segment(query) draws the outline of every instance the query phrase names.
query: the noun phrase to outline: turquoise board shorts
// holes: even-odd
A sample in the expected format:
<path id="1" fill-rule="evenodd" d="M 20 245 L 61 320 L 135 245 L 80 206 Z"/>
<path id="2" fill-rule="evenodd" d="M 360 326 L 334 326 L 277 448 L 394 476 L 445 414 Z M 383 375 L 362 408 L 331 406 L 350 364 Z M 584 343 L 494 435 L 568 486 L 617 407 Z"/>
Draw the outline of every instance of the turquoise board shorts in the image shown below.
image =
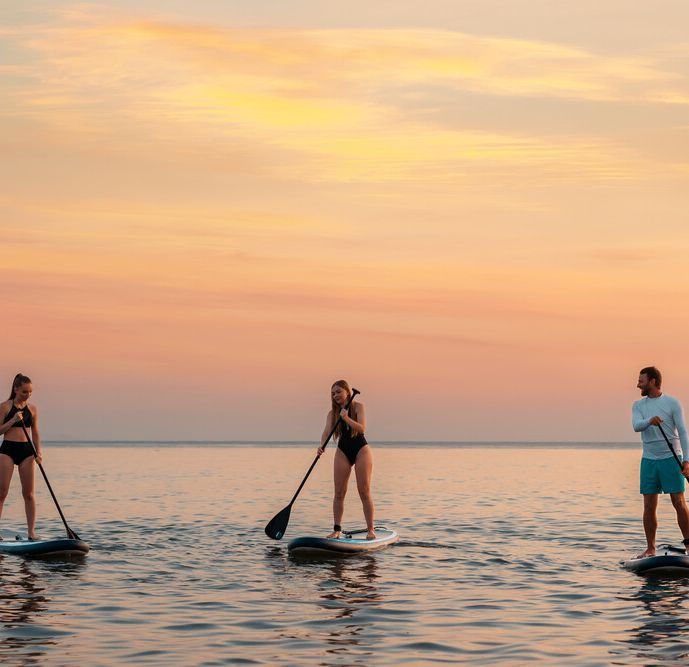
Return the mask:
<path id="1" fill-rule="evenodd" d="M 640 469 L 640 494 L 679 493 L 684 493 L 685 488 L 684 477 L 674 457 L 656 460 L 654 459 L 642 458 Z"/>

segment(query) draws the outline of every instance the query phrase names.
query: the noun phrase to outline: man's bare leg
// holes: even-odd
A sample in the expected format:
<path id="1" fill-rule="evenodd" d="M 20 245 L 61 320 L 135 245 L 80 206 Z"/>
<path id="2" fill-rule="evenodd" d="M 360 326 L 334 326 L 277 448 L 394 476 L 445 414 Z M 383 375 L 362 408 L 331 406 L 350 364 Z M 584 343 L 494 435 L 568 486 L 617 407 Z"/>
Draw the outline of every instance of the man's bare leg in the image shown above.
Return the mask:
<path id="1" fill-rule="evenodd" d="M 656 552 L 657 514 L 658 494 L 643 494 L 644 503 L 643 518 L 644 531 L 646 536 L 647 546 L 646 550 L 638 556 L 640 558 L 645 557 L 654 556 Z"/>

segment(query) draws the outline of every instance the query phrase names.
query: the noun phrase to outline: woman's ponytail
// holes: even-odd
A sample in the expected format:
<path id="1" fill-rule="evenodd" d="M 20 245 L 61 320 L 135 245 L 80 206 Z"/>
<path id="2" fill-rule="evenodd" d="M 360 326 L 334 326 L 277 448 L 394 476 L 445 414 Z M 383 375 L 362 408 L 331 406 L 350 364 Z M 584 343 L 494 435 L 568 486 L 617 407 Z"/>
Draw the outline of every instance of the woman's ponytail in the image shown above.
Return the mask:
<path id="1" fill-rule="evenodd" d="M 31 379 L 27 376 L 23 375 L 22 373 L 18 373 L 13 380 L 11 389 L 10 400 L 14 400 L 17 390 L 22 386 L 27 383 L 31 383 Z"/>

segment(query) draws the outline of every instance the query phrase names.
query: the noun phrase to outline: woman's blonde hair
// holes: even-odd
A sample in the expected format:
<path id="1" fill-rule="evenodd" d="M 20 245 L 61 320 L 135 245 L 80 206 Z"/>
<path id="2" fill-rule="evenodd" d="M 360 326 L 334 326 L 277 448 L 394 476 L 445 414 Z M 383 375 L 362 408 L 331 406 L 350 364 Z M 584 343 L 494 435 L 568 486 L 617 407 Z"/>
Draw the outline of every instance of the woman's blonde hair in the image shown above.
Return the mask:
<path id="1" fill-rule="evenodd" d="M 351 388 L 346 380 L 338 380 L 332 384 L 331 389 L 335 387 L 339 387 L 345 390 L 347 395 L 346 403 L 347 401 L 348 403 L 352 396 Z M 331 410 L 333 421 L 333 423 L 337 422 L 342 406 L 336 403 L 331 394 Z M 343 420 L 338 422 L 334 434 L 335 441 L 339 441 L 345 427 Z"/>

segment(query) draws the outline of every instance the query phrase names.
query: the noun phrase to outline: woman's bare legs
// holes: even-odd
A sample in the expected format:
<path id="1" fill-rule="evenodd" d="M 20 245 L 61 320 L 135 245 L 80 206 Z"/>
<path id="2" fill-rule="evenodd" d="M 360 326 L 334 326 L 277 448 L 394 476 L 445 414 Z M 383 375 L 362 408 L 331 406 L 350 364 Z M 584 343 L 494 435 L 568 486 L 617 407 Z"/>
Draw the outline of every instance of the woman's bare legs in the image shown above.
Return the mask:
<path id="1" fill-rule="evenodd" d="M 361 449 L 357 455 L 355 466 L 355 471 L 358 491 L 362 502 L 364 514 L 367 526 L 367 539 L 375 539 L 374 524 L 374 506 L 371 494 L 371 481 L 373 466 L 373 459 L 371 447 L 367 445 Z"/>
<path id="2" fill-rule="evenodd" d="M 29 539 L 38 539 L 35 533 L 36 512 L 35 489 L 35 475 L 34 456 L 29 456 L 22 461 L 18 466 L 22 489 L 22 494 L 24 499 L 27 522 L 28 535 Z"/>
<path id="3" fill-rule="evenodd" d="M 4 454 L 0 454 L 0 518 L 4 507 L 4 502 L 8 494 L 13 473 L 14 465 L 12 458 Z"/>
<path id="4" fill-rule="evenodd" d="M 335 452 L 334 459 L 334 490 L 333 509 L 334 525 L 341 525 L 344 508 L 344 500 L 346 495 L 348 482 L 351 472 L 351 466 L 345 454 L 338 448 Z M 333 538 L 339 538 L 342 532 L 334 530 L 328 537 Z"/>

